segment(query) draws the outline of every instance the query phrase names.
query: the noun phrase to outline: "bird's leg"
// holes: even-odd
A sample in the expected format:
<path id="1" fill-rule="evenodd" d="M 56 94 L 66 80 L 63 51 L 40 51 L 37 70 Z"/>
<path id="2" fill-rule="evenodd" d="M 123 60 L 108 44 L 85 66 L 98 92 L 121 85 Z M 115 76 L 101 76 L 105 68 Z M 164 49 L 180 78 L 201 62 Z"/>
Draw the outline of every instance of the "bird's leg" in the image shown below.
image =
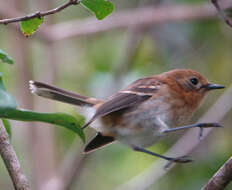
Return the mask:
<path id="1" fill-rule="evenodd" d="M 220 124 L 216 123 L 199 123 L 195 124 L 189 125 L 173 128 L 171 128 L 163 130 L 164 133 L 167 133 L 180 130 L 192 128 L 198 127 L 200 128 L 199 137 L 200 138 L 202 136 L 203 132 L 203 128 L 216 127 L 222 127 Z"/>
<path id="2" fill-rule="evenodd" d="M 219 127 L 223 127 L 219 124 L 217 123 L 199 123 L 195 124 L 189 125 L 179 127 L 166 129 L 162 131 L 162 132 L 166 133 L 185 129 L 193 128 L 197 127 L 202 128 Z"/>
<path id="3" fill-rule="evenodd" d="M 152 155 L 153 156 L 154 156 L 167 160 L 171 162 L 180 163 L 187 163 L 193 161 L 190 159 L 186 156 L 176 157 L 176 158 L 164 156 L 153 152 L 147 150 L 136 146 L 133 146 L 133 150 L 141 152 Z"/>

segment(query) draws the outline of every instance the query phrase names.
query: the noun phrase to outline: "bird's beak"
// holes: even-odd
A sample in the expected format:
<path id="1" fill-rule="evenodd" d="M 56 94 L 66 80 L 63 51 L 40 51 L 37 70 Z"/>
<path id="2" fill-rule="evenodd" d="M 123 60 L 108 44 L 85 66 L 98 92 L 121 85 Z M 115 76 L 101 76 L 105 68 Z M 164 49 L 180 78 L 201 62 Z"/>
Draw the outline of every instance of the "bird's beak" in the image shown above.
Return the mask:
<path id="1" fill-rule="evenodd" d="M 217 84 L 207 83 L 209 84 L 204 85 L 203 88 L 205 88 L 207 90 L 222 89 L 226 87 L 225 86 Z"/>

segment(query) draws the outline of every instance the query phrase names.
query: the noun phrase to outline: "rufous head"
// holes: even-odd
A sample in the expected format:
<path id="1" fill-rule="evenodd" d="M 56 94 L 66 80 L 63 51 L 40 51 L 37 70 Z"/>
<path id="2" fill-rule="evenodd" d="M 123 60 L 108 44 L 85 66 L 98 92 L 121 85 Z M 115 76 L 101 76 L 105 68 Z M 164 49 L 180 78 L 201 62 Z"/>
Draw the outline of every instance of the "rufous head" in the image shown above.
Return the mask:
<path id="1" fill-rule="evenodd" d="M 197 108 L 200 103 L 207 93 L 211 90 L 224 88 L 224 86 L 216 84 L 210 83 L 204 76 L 197 72 L 189 69 L 176 69 L 168 72 L 166 72 L 160 75 L 160 76 L 166 84 L 168 84 L 170 91 L 172 91 L 174 96 L 176 96 L 176 98 L 180 98 L 184 100 L 188 105 L 194 107 L 192 108 Z"/>

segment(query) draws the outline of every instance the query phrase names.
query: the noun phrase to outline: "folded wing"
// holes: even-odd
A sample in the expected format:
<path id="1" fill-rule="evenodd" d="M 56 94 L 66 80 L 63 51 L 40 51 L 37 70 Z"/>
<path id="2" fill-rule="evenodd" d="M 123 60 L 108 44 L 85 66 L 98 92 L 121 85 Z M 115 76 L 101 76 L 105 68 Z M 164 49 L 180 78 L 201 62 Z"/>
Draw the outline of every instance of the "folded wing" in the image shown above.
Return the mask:
<path id="1" fill-rule="evenodd" d="M 96 118 L 105 116 L 106 115 L 114 112 L 132 107 L 142 103 L 150 98 L 156 93 L 159 88 L 159 86 L 156 81 L 151 81 L 154 83 L 149 83 L 148 85 L 146 78 L 135 81 L 134 83 L 133 83 L 127 88 L 121 91 L 115 95 L 110 98 L 110 99 L 106 101 L 97 109 L 95 114 L 90 121 L 86 123 L 83 127 L 84 128 L 91 124 Z"/>

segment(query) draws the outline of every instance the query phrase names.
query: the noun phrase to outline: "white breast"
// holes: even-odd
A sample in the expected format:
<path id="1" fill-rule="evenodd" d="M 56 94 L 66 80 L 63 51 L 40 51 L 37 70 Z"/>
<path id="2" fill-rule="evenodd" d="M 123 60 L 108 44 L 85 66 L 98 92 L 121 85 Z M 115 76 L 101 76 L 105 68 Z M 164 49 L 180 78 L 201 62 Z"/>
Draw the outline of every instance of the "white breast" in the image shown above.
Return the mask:
<path id="1" fill-rule="evenodd" d="M 125 122 L 127 122 L 124 127 L 118 127 L 115 129 L 117 134 L 116 138 L 123 143 L 131 146 L 135 145 L 136 146 L 145 147 L 153 145 L 155 143 L 161 139 L 164 135 L 163 130 L 167 129 L 168 127 L 166 124 L 170 117 L 168 113 L 169 105 L 167 104 L 161 104 L 155 100 L 152 104 L 156 106 L 150 106 L 151 109 L 147 109 L 147 107 L 145 104 L 143 111 L 138 112 L 137 110 L 133 112 L 126 114 L 125 115 Z M 152 102 L 148 102 L 149 104 Z"/>

